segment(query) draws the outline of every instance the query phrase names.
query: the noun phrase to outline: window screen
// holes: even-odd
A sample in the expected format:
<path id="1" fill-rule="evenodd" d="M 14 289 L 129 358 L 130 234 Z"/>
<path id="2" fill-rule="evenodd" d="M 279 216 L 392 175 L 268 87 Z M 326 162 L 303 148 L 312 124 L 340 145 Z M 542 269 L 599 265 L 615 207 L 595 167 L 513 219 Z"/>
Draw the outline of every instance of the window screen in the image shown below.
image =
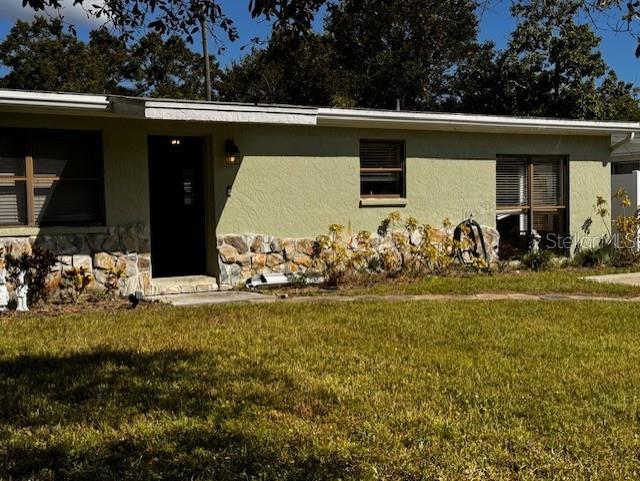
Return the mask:
<path id="1" fill-rule="evenodd" d="M 405 159 L 404 142 L 394 141 L 361 140 L 360 145 L 360 181 L 362 197 L 401 197 L 405 196 L 404 175 Z"/>

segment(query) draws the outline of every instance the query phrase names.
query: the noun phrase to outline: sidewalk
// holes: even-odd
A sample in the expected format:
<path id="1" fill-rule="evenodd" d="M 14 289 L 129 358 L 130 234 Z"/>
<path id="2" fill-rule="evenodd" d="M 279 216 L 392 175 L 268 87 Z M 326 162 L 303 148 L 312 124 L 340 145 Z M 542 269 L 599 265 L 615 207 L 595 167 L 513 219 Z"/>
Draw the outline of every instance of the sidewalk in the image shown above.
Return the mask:
<path id="1" fill-rule="evenodd" d="M 640 272 L 635 272 L 631 273 L 614 274 L 585 277 L 585 279 L 597 282 L 604 283 L 625 284 L 627 285 L 640 286 Z"/>
<path id="2" fill-rule="evenodd" d="M 485 293 L 469 295 L 446 295 L 432 294 L 410 295 L 369 295 L 341 296 L 332 294 L 312 296 L 303 296 L 283 298 L 274 295 L 243 291 L 227 291 L 225 292 L 206 292 L 202 293 L 169 295 L 156 297 L 159 301 L 178 306 L 192 306 L 214 304 L 250 303 L 273 303 L 277 302 L 294 303 L 356 302 L 361 301 L 379 301 L 398 302 L 421 301 L 500 301 L 504 300 L 519 301 L 601 301 L 624 302 L 640 302 L 640 297 L 629 298 L 563 294 L 543 294 L 539 295 L 510 293 Z"/>

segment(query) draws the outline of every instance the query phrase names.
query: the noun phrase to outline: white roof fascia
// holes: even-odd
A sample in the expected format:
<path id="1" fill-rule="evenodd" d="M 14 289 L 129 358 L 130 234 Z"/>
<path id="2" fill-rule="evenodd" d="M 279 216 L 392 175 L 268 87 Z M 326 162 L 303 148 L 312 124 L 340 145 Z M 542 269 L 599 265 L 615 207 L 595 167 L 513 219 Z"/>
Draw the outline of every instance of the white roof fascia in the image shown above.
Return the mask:
<path id="1" fill-rule="evenodd" d="M 146 100 L 145 105 L 145 119 L 166 120 L 243 123 L 277 124 L 294 125 L 317 125 L 317 109 L 313 108 L 278 106 L 267 106 L 235 104 L 185 102 Z"/>
<path id="2" fill-rule="evenodd" d="M 614 132 L 633 132 L 640 131 L 640 123 L 632 122 L 613 122 L 536 118 L 456 114 L 381 111 L 322 108 L 318 110 L 318 122 L 319 126 L 426 130 L 439 130 L 469 132 L 503 132 L 537 134 L 543 133 L 583 135 L 608 135 Z"/>
<path id="3" fill-rule="evenodd" d="M 0 109 L 22 112 L 55 113 L 86 115 L 105 115 L 146 119 L 213 122 L 270 124 L 335 127 L 429 130 L 458 132 L 590 135 L 617 135 L 623 138 L 632 132 L 640 132 L 640 122 L 610 122 L 462 114 L 366 110 L 275 105 L 259 105 L 156 99 L 132 98 L 115 96 L 10 90 L 0 90 Z"/>
<path id="4" fill-rule="evenodd" d="M 11 108 L 30 110 L 38 110 L 47 109 L 79 111 L 104 112 L 108 111 L 110 104 L 108 97 L 103 95 L 96 95 L 74 94 L 46 92 L 19 91 L 9 90 L 0 90 L 0 106 L 5 106 Z"/>

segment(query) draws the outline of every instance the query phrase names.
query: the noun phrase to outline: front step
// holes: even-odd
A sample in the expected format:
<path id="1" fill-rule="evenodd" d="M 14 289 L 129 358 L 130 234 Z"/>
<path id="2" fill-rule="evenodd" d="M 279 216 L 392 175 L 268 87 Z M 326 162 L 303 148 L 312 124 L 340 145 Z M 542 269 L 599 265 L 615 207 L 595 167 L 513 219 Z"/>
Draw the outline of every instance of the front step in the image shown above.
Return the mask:
<path id="1" fill-rule="evenodd" d="M 190 294 L 204 292 L 209 292 L 218 291 L 218 285 L 215 277 L 211 277 L 203 275 L 198 275 L 194 276 L 189 276 L 162 278 L 153 278 L 151 284 L 151 297 L 156 296 L 176 294 Z"/>

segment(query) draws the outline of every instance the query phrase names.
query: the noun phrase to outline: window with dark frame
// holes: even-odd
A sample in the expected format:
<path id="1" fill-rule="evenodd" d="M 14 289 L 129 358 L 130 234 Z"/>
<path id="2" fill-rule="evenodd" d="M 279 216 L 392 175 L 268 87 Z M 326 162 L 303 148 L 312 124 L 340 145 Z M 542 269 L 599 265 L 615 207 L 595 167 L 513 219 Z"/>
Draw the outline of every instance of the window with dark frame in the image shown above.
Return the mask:
<path id="1" fill-rule="evenodd" d="M 640 170 L 640 161 L 625 161 L 621 162 L 616 162 L 612 163 L 612 174 L 617 175 L 621 175 L 630 174 L 635 171 Z"/>
<path id="2" fill-rule="evenodd" d="M 0 226 L 49 226 L 104 225 L 104 198 L 101 133 L 94 131 L 81 131 L 26 129 L 0 129 Z"/>
<path id="3" fill-rule="evenodd" d="M 543 237 L 542 242 L 547 247 L 553 247 L 548 234 L 556 235 L 558 240 L 567 235 L 568 192 L 567 183 L 567 161 L 565 157 L 519 156 L 505 156 L 497 158 L 496 167 L 496 198 L 497 226 L 501 236 L 501 250 L 508 256 L 528 249 L 529 233 L 534 229 Z"/>
<path id="4" fill-rule="evenodd" d="M 401 141 L 373 140 L 360 140 L 360 194 L 362 198 L 401 198 L 405 196 L 405 143 Z"/>

